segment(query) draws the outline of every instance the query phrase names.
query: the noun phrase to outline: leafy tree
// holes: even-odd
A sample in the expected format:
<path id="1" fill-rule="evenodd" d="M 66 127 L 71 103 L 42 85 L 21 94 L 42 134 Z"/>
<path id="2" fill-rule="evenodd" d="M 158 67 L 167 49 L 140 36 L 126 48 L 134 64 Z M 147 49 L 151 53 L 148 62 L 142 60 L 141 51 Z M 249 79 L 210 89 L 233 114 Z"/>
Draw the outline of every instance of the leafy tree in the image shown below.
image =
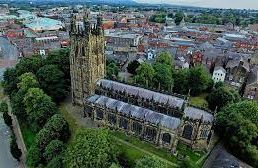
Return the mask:
<path id="1" fill-rule="evenodd" d="M 203 66 L 198 66 L 191 68 L 189 71 L 189 75 L 188 79 L 190 90 L 191 88 L 191 95 L 195 96 L 199 94 L 203 91 L 207 89 L 209 83 L 209 79 L 211 78 L 207 71 L 205 70 Z"/>
<path id="2" fill-rule="evenodd" d="M 216 131 L 224 140 L 230 149 L 243 160 L 247 161 L 255 167 L 257 167 L 258 159 L 249 154 L 253 154 L 256 156 L 257 152 L 257 148 L 250 149 L 251 145 L 257 147 L 258 129 L 258 105 L 254 102 L 248 101 L 240 102 L 228 105 L 219 112 L 217 116 Z"/>
<path id="3" fill-rule="evenodd" d="M 30 121 L 33 125 L 35 130 L 38 130 L 43 127 L 47 120 L 49 118 L 56 113 L 57 108 L 56 107 L 55 103 L 53 103 L 50 97 L 44 93 L 41 89 L 37 88 L 30 88 L 26 94 L 24 98 L 25 109 Z"/>
<path id="4" fill-rule="evenodd" d="M 46 168 L 63 168 L 64 167 L 63 163 L 63 159 L 62 154 L 60 157 L 60 155 L 55 157 L 47 164 Z"/>
<path id="5" fill-rule="evenodd" d="M 127 68 L 128 72 L 135 75 L 136 74 L 136 70 L 140 65 L 141 64 L 137 61 L 135 60 L 129 63 Z"/>
<path id="6" fill-rule="evenodd" d="M 43 153 L 47 145 L 53 140 L 58 139 L 55 134 L 55 133 L 50 130 L 49 130 L 45 128 L 41 129 L 38 133 L 35 138 L 35 143 L 39 148 L 40 152 Z"/>
<path id="7" fill-rule="evenodd" d="M 122 167 L 117 164 L 113 163 L 112 164 L 109 168 L 120 168 Z"/>
<path id="8" fill-rule="evenodd" d="M 152 86 L 151 85 L 152 81 L 155 74 L 155 72 L 153 68 L 150 64 L 146 63 L 142 63 L 136 70 L 136 75 L 134 77 L 135 81 L 140 84 L 146 87 Z"/>
<path id="9" fill-rule="evenodd" d="M 165 64 L 157 63 L 154 66 L 155 74 L 153 80 L 155 87 L 159 89 L 166 90 L 171 90 L 173 85 L 173 81 L 172 72 L 170 66 Z"/>
<path id="10" fill-rule="evenodd" d="M 76 133 L 74 141 L 71 144 L 68 148 L 69 149 L 65 152 L 66 154 L 64 159 L 65 167 L 70 168 L 80 167 L 83 168 L 94 168 L 98 167 L 107 168 L 110 166 L 110 163 L 114 162 L 117 154 L 111 142 L 112 142 L 110 135 L 109 136 L 108 131 L 104 130 L 89 130 L 83 129 L 76 132 Z"/>
<path id="11" fill-rule="evenodd" d="M 20 158 L 22 155 L 21 149 L 19 149 L 18 144 L 17 146 L 16 139 L 14 133 L 12 133 L 11 138 L 10 147 L 10 151 L 13 157 L 19 161 L 20 161 Z"/>
<path id="12" fill-rule="evenodd" d="M 173 76 L 175 82 L 174 83 L 173 91 L 176 93 L 183 94 L 187 94 L 189 91 L 189 82 L 188 84 L 189 70 L 187 69 L 181 69 L 183 70 L 179 70 L 174 73 Z"/>
<path id="13" fill-rule="evenodd" d="M 65 84 L 64 73 L 60 70 L 59 70 L 57 65 L 46 65 L 42 67 L 37 71 L 37 76 L 41 87 L 45 92 L 57 102 L 59 102 L 65 98 L 68 94 L 67 86 Z"/>
<path id="14" fill-rule="evenodd" d="M 32 145 L 28 151 L 27 158 L 26 157 L 26 162 L 29 167 L 35 167 L 39 166 L 42 161 L 41 154 L 40 150 L 38 149 L 40 148 L 35 145 L 33 145 L 33 147 Z"/>
<path id="15" fill-rule="evenodd" d="M 172 69 L 173 64 L 173 60 L 171 55 L 170 54 L 166 52 L 162 52 L 156 59 L 155 63 L 158 63 L 170 66 Z"/>
<path id="16" fill-rule="evenodd" d="M 49 130 L 55 134 L 55 137 L 64 142 L 66 142 L 68 139 L 70 135 L 69 125 L 68 124 L 62 116 L 58 114 L 56 114 L 52 116 L 48 121 L 44 127 L 45 128 Z"/>
<path id="17" fill-rule="evenodd" d="M 136 163 L 135 168 L 166 168 L 167 166 L 162 162 L 158 159 L 153 156 L 149 157 L 151 156 L 146 156 L 136 161 Z"/>
<path id="18" fill-rule="evenodd" d="M 3 113 L 8 112 L 8 103 L 7 105 L 6 101 L 2 101 L 0 104 L 0 112 Z"/>
<path id="19" fill-rule="evenodd" d="M 19 76 L 25 73 L 30 72 L 34 74 L 36 74 L 36 73 L 41 66 L 42 68 L 43 62 L 43 61 L 41 57 L 39 56 L 31 56 L 33 57 L 28 57 L 22 58 L 16 66 L 15 68 L 17 73 L 17 76 Z"/>
<path id="20" fill-rule="evenodd" d="M 11 98 L 11 104 L 13 113 L 21 120 L 23 120 L 23 121 L 27 119 L 27 115 L 25 109 L 25 107 L 23 101 L 24 97 L 27 92 L 29 88 L 38 87 L 39 87 L 39 84 L 37 80 L 35 75 L 32 73 L 23 73 L 18 79 L 19 81 L 17 85 L 19 90 L 18 91 L 16 94 L 15 92 Z"/>
<path id="21" fill-rule="evenodd" d="M 11 96 L 12 93 L 17 91 L 18 90 L 17 87 L 18 78 L 17 73 L 15 68 L 7 68 L 3 75 L 3 82 L 4 92 L 10 96 Z"/>
<path id="22" fill-rule="evenodd" d="M 116 79 L 118 75 L 119 71 L 119 69 L 116 64 L 112 62 L 113 63 L 108 64 L 107 67 L 107 78 L 110 79 Z"/>
<path id="23" fill-rule="evenodd" d="M 231 89 L 228 89 L 224 87 L 219 87 L 213 91 L 208 95 L 207 100 L 209 107 L 211 110 L 215 110 L 216 106 L 218 109 L 219 110 L 225 106 L 230 103 L 237 102 L 240 100 L 240 95 L 235 91 Z"/>
<path id="24" fill-rule="evenodd" d="M 64 151 L 65 147 L 63 142 L 58 140 L 52 140 L 46 147 L 44 152 L 43 155 L 46 161 L 48 162 L 52 160 L 54 158 L 59 155 Z"/>
<path id="25" fill-rule="evenodd" d="M 176 25 L 179 25 L 183 18 L 184 18 L 184 14 L 181 10 L 179 13 L 178 11 L 175 15 L 175 21 Z"/>

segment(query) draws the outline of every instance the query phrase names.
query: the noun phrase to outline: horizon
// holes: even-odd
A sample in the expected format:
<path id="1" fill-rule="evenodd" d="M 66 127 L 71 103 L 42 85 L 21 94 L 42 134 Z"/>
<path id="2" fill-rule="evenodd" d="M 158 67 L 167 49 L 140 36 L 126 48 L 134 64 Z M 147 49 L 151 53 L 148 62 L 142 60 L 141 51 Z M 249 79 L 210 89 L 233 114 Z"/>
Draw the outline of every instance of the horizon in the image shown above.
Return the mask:
<path id="1" fill-rule="evenodd" d="M 185 6 L 203 7 L 206 8 L 212 8 L 235 9 L 254 9 L 258 10 L 258 1 L 256 0 L 247 0 L 243 2 L 242 0 L 234 0 L 234 2 L 231 1 L 233 0 L 151 0 L 151 2 L 148 0 L 134 0 L 135 2 L 140 3 L 159 4 L 167 4 Z"/>

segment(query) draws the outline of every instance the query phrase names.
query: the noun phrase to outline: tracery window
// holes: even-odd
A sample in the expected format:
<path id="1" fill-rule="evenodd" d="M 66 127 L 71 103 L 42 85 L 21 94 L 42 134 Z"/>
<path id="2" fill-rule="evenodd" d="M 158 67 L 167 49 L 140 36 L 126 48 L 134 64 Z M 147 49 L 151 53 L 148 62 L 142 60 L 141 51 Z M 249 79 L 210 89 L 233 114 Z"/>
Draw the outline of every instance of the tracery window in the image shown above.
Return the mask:
<path id="1" fill-rule="evenodd" d="M 168 133 L 164 133 L 162 136 L 162 140 L 165 144 L 166 143 L 170 144 L 171 140 L 171 135 Z"/>
<path id="2" fill-rule="evenodd" d="M 193 128 L 192 126 L 188 124 L 189 125 L 185 125 L 184 128 L 183 134 L 183 138 L 189 139 L 190 140 L 192 136 Z"/>
<path id="3" fill-rule="evenodd" d="M 147 126 L 145 133 L 145 138 L 146 138 L 151 141 L 154 141 L 156 137 L 157 131 L 155 129 L 148 127 Z"/>
<path id="4" fill-rule="evenodd" d="M 102 110 L 101 109 L 97 109 L 96 111 L 97 117 L 97 119 L 102 120 L 104 115 Z"/>
<path id="5" fill-rule="evenodd" d="M 124 129 L 127 130 L 128 126 L 128 120 L 124 118 L 120 117 L 122 118 L 120 118 L 119 127 Z"/>
<path id="6" fill-rule="evenodd" d="M 112 114 L 108 114 L 108 120 L 110 124 L 115 125 L 117 121 L 116 115 Z"/>
<path id="7" fill-rule="evenodd" d="M 142 131 L 142 125 L 141 124 L 137 122 L 133 122 L 132 126 L 132 130 L 135 134 L 140 135 Z"/>
<path id="8" fill-rule="evenodd" d="M 207 138 L 210 132 L 210 130 L 206 128 L 207 129 L 202 129 L 200 135 L 201 138 Z"/>

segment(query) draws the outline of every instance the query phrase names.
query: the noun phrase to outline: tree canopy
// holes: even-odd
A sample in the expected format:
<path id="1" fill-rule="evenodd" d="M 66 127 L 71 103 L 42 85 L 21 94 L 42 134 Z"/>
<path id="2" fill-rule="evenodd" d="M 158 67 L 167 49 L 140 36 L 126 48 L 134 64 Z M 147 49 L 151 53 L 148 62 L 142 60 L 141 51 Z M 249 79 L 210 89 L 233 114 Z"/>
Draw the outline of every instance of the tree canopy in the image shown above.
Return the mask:
<path id="1" fill-rule="evenodd" d="M 136 163 L 135 168 L 166 168 L 167 166 L 161 161 L 153 156 L 146 156 L 136 161 Z"/>
<path id="2" fill-rule="evenodd" d="M 258 167 L 258 157 L 253 157 L 257 155 L 258 151 L 257 150 L 258 128 L 258 107 L 257 103 L 250 101 L 241 101 L 243 102 L 234 103 L 227 106 L 220 111 L 217 116 L 216 130 L 219 135 L 223 138 L 230 149 L 242 159 L 251 163 L 254 167 Z"/>
<path id="3" fill-rule="evenodd" d="M 43 127 L 46 122 L 52 115 L 56 113 L 57 109 L 55 104 L 56 103 L 52 102 L 51 97 L 50 97 L 43 92 L 44 91 L 38 88 L 30 88 L 26 94 L 24 98 L 25 109 L 30 121 L 34 125 L 34 129 L 37 130 L 38 130 Z"/>
<path id="4" fill-rule="evenodd" d="M 78 168 L 76 167 L 85 168 L 97 168 L 95 167 L 107 168 L 109 167 L 116 157 L 116 153 L 113 146 L 111 142 L 111 138 L 107 131 L 105 130 L 92 130 L 82 129 L 82 130 L 77 131 L 74 139 L 66 152 L 64 161 L 65 165 L 65 167 L 70 168 Z"/>
<path id="5" fill-rule="evenodd" d="M 151 86 L 152 86 L 151 83 L 155 74 L 155 72 L 153 68 L 150 64 L 146 63 L 142 63 L 136 70 L 136 75 L 134 77 L 135 81 L 140 84 L 146 87 Z"/>
<path id="6" fill-rule="evenodd" d="M 136 70 L 140 65 L 140 64 L 137 60 L 133 60 L 135 61 L 130 62 L 127 67 L 128 72 L 132 74 L 136 74 Z"/>

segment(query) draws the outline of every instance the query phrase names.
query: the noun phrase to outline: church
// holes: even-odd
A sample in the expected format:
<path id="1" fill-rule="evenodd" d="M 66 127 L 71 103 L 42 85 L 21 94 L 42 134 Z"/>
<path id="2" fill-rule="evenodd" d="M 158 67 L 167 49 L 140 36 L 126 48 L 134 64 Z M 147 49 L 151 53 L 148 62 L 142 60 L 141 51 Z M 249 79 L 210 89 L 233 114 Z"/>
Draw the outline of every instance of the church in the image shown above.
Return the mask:
<path id="1" fill-rule="evenodd" d="M 139 87 L 120 82 L 105 79 L 106 69 L 105 44 L 104 33 L 102 29 L 101 17 L 98 17 L 94 23 L 90 22 L 88 13 L 80 20 L 74 15 L 72 15 L 70 32 L 71 46 L 70 61 L 72 100 L 74 105 L 78 105 L 84 107 L 84 116 L 92 119 L 100 126 L 107 127 L 125 132 L 130 135 L 136 136 L 143 140 L 154 144 L 158 146 L 169 150 L 175 153 L 178 142 L 183 143 L 194 149 L 208 149 L 210 140 L 212 136 L 213 132 L 214 113 L 207 110 L 191 106 L 188 102 L 188 97 L 171 93 L 172 94 L 165 94 L 160 92 Z"/>

